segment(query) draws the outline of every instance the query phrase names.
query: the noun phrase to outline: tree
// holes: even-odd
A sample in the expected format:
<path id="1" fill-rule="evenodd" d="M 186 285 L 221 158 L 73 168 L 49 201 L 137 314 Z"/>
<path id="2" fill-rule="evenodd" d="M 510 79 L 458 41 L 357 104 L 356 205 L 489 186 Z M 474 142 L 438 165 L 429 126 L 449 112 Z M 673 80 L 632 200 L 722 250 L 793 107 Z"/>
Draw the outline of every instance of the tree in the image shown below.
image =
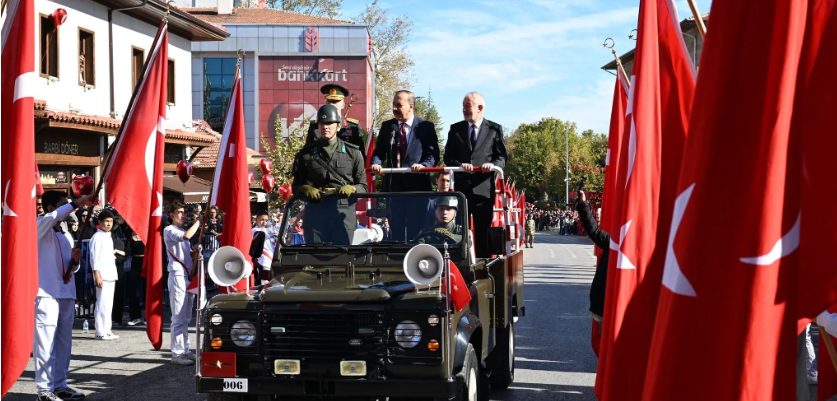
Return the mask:
<path id="1" fill-rule="evenodd" d="M 372 50 L 375 60 L 375 80 L 376 86 L 375 101 L 378 107 L 373 121 L 381 122 L 392 118 L 390 103 L 395 92 L 401 89 L 409 87 L 412 76 L 412 70 L 414 63 L 407 49 L 407 44 L 412 31 L 413 24 L 406 15 L 394 17 L 390 16 L 387 10 L 381 8 L 377 0 L 367 5 L 364 12 L 353 20 L 356 22 L 368 26 L 372 41 Z"/>
<path id="2" fill-rule="evenodd" d="M 307 133 L 308 124 L 303 124 L 297 127 L 290 127 L 287 137 L 283 137 L 283 130 L 281 119 L 277 119 L 275 125 L 275 134 L 274 138 L 268 139 L 264 135 L 260 135 L 261 143 L 273 165 L 271 172 L 275 179 L 275 187 L 282 185 L 290 185 L 293 181 L 293 163 L 296 155 L 303 147 L 305 143 L 305 136 Z M 269 208 L 281 208 L 285 202 L 278 196 L 268 194 L 270 199 Z M 261 174 L 257 174 L 256 180 L 261 180 Z"/>
<path id="3" fill-rule="evenodd" d="M 442 134 L 444 127 L 443 122 L 433 101 L 431 90 L 428 90 L 427 97 L 416 97 L 414 111 L 415 115 L 434 124 L 437 134 L 438 140 L 438 144 L 440 151 L 440 158 L 439 165 L 443 165 L 444 151 L 444 145 L 442 142 Z"/>
<path id="4" fill-rule="evenodd" d="M 566 142 L 569 141 L 570 191 L 574 191 L 583 173 L 588 177 L 586 187 L 588 191 L 601 191 L 604 177 L 602 173 L 576 171 L 572 169 L 573 164 L 603 167 L 606 156 L 607 139 L 605 135 L 595 133 L 590 129 L 578 135 L 576 123 L 552 118 L 545 118 L 534 124 L 523 124 L 507 137 L 509 159 L 506 165 L 506 173 L 510 180 L 515 182 L 518 188 L 526 191 L 528 199 L 536 200 L 541 208 L 547 203 L 562 205 L 566 197 L 565 177 L 566 173 Z"/>
<path id="5" fill-rule="evenodd" d="M 314 16 L 333 19 L 337 18 L 342 12 L 342 0 L 266 0 L 266 4 L 268 8 L 280 10 L 281 11 Z M 260 0 L 239 0 L 238 6 L 245 8 L 253 8 L 258 6 Z"/>

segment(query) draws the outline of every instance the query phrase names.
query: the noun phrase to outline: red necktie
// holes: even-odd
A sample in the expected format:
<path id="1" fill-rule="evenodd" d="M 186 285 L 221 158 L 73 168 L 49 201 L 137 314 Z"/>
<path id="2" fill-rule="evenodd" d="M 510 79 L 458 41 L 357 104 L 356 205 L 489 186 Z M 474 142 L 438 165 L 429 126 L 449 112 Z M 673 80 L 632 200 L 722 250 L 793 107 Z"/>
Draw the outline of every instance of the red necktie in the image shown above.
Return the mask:
<path id="1" fill-rule="evenodd" d="M 401 124 L 400 133 L 399 146 L 399 150 L 402 156 L 402 157 L 406 157 L 407 147 L 407 140 L 406 125 L 407 124 L 403 123 Z"/>

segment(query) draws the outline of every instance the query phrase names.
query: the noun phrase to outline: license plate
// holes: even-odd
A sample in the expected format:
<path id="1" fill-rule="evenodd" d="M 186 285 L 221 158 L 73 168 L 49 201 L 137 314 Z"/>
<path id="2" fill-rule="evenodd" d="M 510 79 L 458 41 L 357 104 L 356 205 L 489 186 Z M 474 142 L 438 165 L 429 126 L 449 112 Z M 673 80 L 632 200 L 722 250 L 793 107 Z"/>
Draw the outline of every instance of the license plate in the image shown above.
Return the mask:
<path id="1" fill-rule="evenodd" d="M 241 379 L 225 378 L 223 384 L 223 392 L 241 392 L 246 393 L 248 390 L 248 379 Z"/>

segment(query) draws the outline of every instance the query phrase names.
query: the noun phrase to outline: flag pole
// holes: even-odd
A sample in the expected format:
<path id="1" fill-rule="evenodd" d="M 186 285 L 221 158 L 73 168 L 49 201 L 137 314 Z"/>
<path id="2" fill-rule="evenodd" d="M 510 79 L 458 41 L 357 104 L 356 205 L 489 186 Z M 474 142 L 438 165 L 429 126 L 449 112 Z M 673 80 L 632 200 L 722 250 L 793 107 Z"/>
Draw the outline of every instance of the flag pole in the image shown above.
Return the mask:
<path id="1" fill-rule="evenodd" d="M 706 33 L 706 27 L 704 23 L 700 13 L 694 0 L 688 0 L 689 5 L 694 18 L 696 23 L 697 28 L 700 34 L 702 39 L 705 39 Z"/>
<path id="2" fill-rule="evenodd" d="M 837 372 L 837 351 L 836 351 L 830 335 L 825 330 L 822 326 L 818 326 L 819 330 L 820 336 L 824 341 L 833 366 Z"/>
<path id="3" fill-rule="evenodd" d="M 606 38 L 604 44 L 603 42 L 603 47 L 610 48 L 615 60 L 617 67 L 617 74 L 621 73 L 622 77 L 626 84 L 629 89 L 631 84 L 619 57 L 615 51 L 614 46 L 615 48 L 615 40 L 611 38 Z"/>

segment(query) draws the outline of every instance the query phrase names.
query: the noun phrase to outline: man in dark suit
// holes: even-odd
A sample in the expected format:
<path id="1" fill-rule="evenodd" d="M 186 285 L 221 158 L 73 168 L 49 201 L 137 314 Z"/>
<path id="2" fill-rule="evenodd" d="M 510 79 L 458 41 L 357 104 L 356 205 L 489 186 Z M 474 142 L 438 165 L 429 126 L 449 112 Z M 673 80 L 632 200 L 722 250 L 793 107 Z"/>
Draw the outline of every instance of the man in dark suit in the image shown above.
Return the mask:
<path id="1" fill-rule="evenodd" d="M 326 84 L 321 87 L 321 92 L 324 96 L 325 104 L 333 104 L 340 112 L 343 117 L 341 122 L 338 127 L 337 137 L 342 140 L 357 146 L 360 151 L 365 163 L 366 157 L 363 137 L 360 131 L 359 122 L 357 119 L 349 118 L 344 114 L 345 97 L 349 97 L 349 92 L 345 87 L 335 84 Z M 306 138 L 306 146 L 315 142 L 320 136 L 316 119 L 310 123 Z"/>
<path id="2" fill-rule="evenodd" d="M 494 173 L 473 173 L 474 166 L 480 167 L 484 171 L 488 171 L 495 166 L 504 168 L 507 154 L 501 125 L 483 118 L 485 104 L 484 97 L 476 92 L 469 92 L 463 100 L 463 114 L 465 120 L 452 125 L 447 140 L 444 160 L 447 167 L 461 166 L 467 173 L 458 173 L 454 175 L 455 190 L 464 193 L 468 202 L 468 211 L 474 218 L 475 251 L 477 257 L 490 257 L 487 234 L 493 217 L 495 182 Z"/>
<path id="3" fill-rule="evenodd" d="M 383 177 L 383 192 L 433 191 L 429 173 L 418 173 L 422 167 L 434 167 L 440 160 L 437 135 L 434 124 L 414 115 L 415 98 L 412 92 L 402 90 L 395 93 L 393 100 L 393 114 L 396 118 L 384 122 L 379 131 L 371 161 L 372 174 L 381 174 L 382 167 L 410 167 L 413 174 L 390 174 Z M 426 205 L 400 198 L 398 202 L 393 202 L 391 223 L 395 240 L 400 241 L 413 238 L 421 228 L 423 223 L 423 210 Z"/>

